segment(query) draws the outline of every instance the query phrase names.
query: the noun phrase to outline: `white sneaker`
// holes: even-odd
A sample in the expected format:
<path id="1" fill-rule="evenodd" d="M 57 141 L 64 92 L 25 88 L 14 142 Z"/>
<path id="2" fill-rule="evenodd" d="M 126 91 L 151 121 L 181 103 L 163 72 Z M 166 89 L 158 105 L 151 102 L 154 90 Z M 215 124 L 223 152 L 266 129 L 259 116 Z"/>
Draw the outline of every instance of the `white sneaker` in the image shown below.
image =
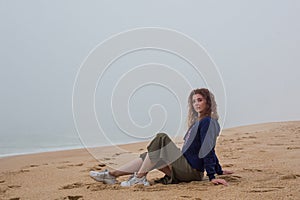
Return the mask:
<path id="1" fill-rule="evenodd" d="M 91 177 L 97 181 L 102 182 L 106 184 L 115 184 L 116 182 L 116 178 L 113 176 L 109 174 L 109 170 L 107 170 L 100 172 L 94 171 L 90 171 L 89 174 Z"/>
<path id="2" fill-rule="evenodd" d="M 141 184 L 145 186 L 150 186 L 150 183 L 147 181 L 146 176 L 144 176 L 140 178 L 139 178 L 136 176 L 137 174 L 135 171 L 134 175 L 129 178 L 129 180 L 121 182 L 120 186 L 121 185 L 123 187 L 129 187 L 137 184 Z"/>

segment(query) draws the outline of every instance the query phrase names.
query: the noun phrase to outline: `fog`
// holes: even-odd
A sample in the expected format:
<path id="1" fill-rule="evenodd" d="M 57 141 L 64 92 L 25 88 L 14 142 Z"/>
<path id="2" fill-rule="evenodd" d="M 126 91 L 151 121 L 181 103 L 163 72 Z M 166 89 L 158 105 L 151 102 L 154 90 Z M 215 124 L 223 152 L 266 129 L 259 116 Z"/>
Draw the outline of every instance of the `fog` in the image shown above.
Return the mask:
<path id="1" fill-rule="evenodd" d="M 0 131 L 2 144 L 9 148 L 18 145 L 15 140 L 26 140 L 30 143 L 31 138 L 41 137 L 37 142 L 44 140 L 54 143 L 63 135 L 76 140 L 78 136 L 72 110 L 72 96 L 77 74 L 90 53 L 102 42 L 121 32 L 144 27 L 155 27 L 177 31 L 186 35 L 202 45 L 214 63 L 224 84 L 225 97 L 226 103 L 219 103 L 219 108 L 225 112 L 221 120 L 225 128 L 258 123 L 282 121 L 300 120 L 299 104 L 300 100 L 299 88 L 300 38 L 300 2 L 295 0 L 279 1 L 264 0 L 240 1 L 155 1 L 57 1 L 39 1 L 35 0 L 19 1 L 14 0 L 8 1 L 0 0 L 1 43 L 0 50 L 0 89 L 1 93 L 0 106 Z M 106 132 L 118 138 L 122 132 L 112 119 L 112 110 L 109 99 L 111 91 L 120 77 L 135 67 L 144 63 L 160 63 L 180 72 L 190 83 L 192 87 L 208 87 L 203 77 L 197 78 L 191 67 L 179 57 L 166 52 L 154 50 L 137 51 L 124 57 L 114 63 L 95 87 L 95 111 Z M 128 107 L 132 123 L 140 127 L 146 127 L 153 122 L 156 130 L 175 133 L 178 129 L 178 124 L 186 122 L 178 117 L 181 111 L 175 96 L 169 90 L 156 84 L 151 84 L 143 87 L 133 94 L 132 99 L 117 99 L 118 103 Z M 155 132 L 141 136 L 149 139 Z M 186 114 L 187 105 L 182 105 L 183 114 Z M 151 115 L 160 117 L 158 121 L 151 119 Z M 102 88 L 101 81 L 105 81 L 106 88 Z M 159 103 L 158 107 L 150 107 Z M 132 133 L 135 138 L 137 133 Z M 51 136 L 56 138 L 51 140 Z"/>

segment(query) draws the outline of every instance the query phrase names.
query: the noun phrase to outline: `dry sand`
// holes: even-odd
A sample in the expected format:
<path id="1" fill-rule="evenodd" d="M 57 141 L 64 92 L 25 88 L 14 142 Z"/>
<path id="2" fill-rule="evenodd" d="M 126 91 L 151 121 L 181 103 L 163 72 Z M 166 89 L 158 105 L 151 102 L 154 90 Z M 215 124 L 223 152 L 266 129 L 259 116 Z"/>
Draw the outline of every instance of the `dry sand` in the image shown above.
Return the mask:
<path id="1" fill-rule="evenodd" d="M 229 181 L 229 186 L 213 185 L 206 179 L 202 181 L 170 185 L 154 184 L 150 187 L 138 186 L 127 188 L 123 188 L 118 185 L 107 185 L 97 182 L 90 178 L 88 172 L 94 169 L 102 170 L 106 168 L 114 168 L 133 158 L 137 154 L 131 154 L 123 150 L 132 151 L 138 153 L 143 152 L 146 147 L 147 143 L 140 143 L 120 146 L 122 148 L 104 147 L 91 150 L 92 155 L 85 149 L 44 153 L 0 158 L 0 199 L 56 199 L 60 200 L 65 199 L 79 200 L 84 199 L 218 199 L 300 199 L 300 121 L 291 122 L 270 123 L 233 128 L 224 130 L 218 140 L 216 149 L 223 168 L 234 171 L 234 175 L 218 176 Z M 163 176 L 161 172 L 154 170 L 147 176 L 152 184 L 155 179 Z M 129 177 L 121 177 L 119 181 L 127 179 Z"/>

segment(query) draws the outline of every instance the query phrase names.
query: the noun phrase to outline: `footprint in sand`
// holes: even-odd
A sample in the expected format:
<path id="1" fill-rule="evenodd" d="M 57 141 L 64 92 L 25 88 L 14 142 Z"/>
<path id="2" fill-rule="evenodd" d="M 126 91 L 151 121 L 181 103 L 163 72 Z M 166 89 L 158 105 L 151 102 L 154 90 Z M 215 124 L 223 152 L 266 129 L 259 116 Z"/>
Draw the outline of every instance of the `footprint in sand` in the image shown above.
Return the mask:
<path id="1" fill-rule="evenodd" d="M 220 177 L 224 179 L 228 182 L 241 182 L 241 180 L 239 180 L 243 177 L 236 175 L 221 175 Z"/>
<path id="2" fill-rule="evenodd" d="M 66 165 L 70 167 L 77 166 L 83 166 L 83 163 L 78 163 L 80 164 L 72 164 Z"/>
<path id="3" fill-rule="evenodd" d="M 16 188 L 20 188 L 22 186 L 18 185 L 8 185 L 8 188 L 12 189 Z"/>
<path id="4" fill-rule="evenodd" d="M 2 194 L 6 193 L 6 192 L 8 189 L 8 187 L 0 187 L 0 194 Z"/>
<path id="5" fill-rule="evenodd" d="M 300 175 L 296 174 L 290 174 L 286 175 L 282 176 L 281 175 L 280 180 L 284 180 L 297 179 L 295 178 L 300 177 Z"/>
<path id="6" fill-rule="evenodd" d="M 63 169 L 68 168 L 68 166 L 58 166 L 57 169 Z"/>
<path id="7" fill-rule="evenodd" d="M 192 196 L 183 195 L 179 197 L 186 198 L 192 198 Z"/>
<path id="8" fill-rule="evenodd" d="M 86 172 L 84 173 L 88 172 L 93 171 L 98 171 L 94 168 L 87 168 L 83 170 L 80 170 L 80 172 Z"/>
<path id="9" fill-rule="evenodd" d="M 101 167 L 105 167 L 107 165 L 103 163 L 99 163 L 98 166 Z"/>
<path id="10" fill-rule="evenodd" d="M 262 193 L 276 191 L 276 189 L 269 189 L 265 188 L 262 188 L 258 189 L 254 189 L 246 192 L 253 193 Z"/>
<path id="11" fill-rule="evenodd" d="M 28 168 L 34 168 L 39 166 L 40 165 L 32 164 L 31 165 L 23 167 L 19 172 L 19 173 L 30 172 L 30 169 Z"/>
<path id="12" fill-rule="evenodd" d="M 123 153 L 116 153 L 111 156 L 114 157 L 121 155 Z"/>
<path id="13" fill-rule="evenodd" d="M 95 166 L 91 168 L 88 168 L 88 171 L 93 171 L 102 170 L 102 168 L 98 166 Z"/>
<path id="14" fill-rule="evenodd" d="M 14 198 L 10 198 L 9 200 L 20 200 L 20 198 L 18 197 Z"/>
<path id="15" fill-rule="evenodd" d="M 96 183 L 98 184 L 90 184 L 87 186 L 87 190 L 88 189 L 92 191 L 100 191 L 107 188 L 109 186 L 105 184 L 100 184 Z"/>
<path id="16" fill-rule="evenodd" d="M 98 164 L 99 167 L 102 167 L 106 166 L 106 164 L 108 165 L 117 165 L 115 163 L 111 162 L 105 162 L 107 163 L 105 164 L 100 163 L 102 164 Z M 115 160 L 115 158 L 104 158 L 100 160 L 106 161 Z M 98 167 L 94 167 L 97 168 L 98 168 Z"/>
<path id="17" fill-rule="evenodd" d="M 103 163 L 100 163 L 95 166 L 93 167 L 96 169 L 101 170 L 103 166 L 104 167 L 107 165 Z"/>
<path id="18" fill-rule="evenodd" d="M 22 169 L 18 172 L 21 173 L 30 172 L 30 170 L 28 169 Z"/>
<path id="19" fill-rule="evenodd" d="M 70 189 L 84 187 L 85 185 L 84 184 L 80 182 L 76 182 L 76 183 L 69 184 L 61 187 L 58 189 L 61 190 Z"/>
<path id="20" fill-rule="evenodd" d="M 256 139 L 258 137 L 254 136 L 244 136 L 241 138 L 246 139 Z"/>
<path id="21" fill-rule="evenodd" d="M 83 166 L 83 163 L 78 163 L 80 164 L 70 164 L 62 166 L 58 166 L 57 169 L 63 169 L 71 167 L 82 166 Z"/>
<path id="22" fill-rule="evenodd" d="M 276 143 L 270 143 L 266 145 L 273 146 L 282 146 L 286 144 Z"/>
<path id="23" fill-rule="evenodd" d="M 83 196 L 79 195 L 75 195 L 77 196 L 70 196 L 64 197 L 64 200 L 78 200 L 83 199 Z"/>
<path id="24" fill-rule="evenodd" d="M 90 167 L 85 170 L 82 170 L 82 172 L 89 171 L 93 171 L 102 170 L 102 167 L 105 167 L 107 165 L 103 163 L 101 163 L 94 166 L 95 167 Z"/>
<path id="25" fill-rule="evenodd" d="M 274 137 L 278 138 L 285 137 L 287 136 L 283 135 L 275 135 Z"/>
<path id="26" fill-rule="evenodd" d="M 63 162 L 58 162 L 61 163 L 70 163 L 70 161 L 61 161 Z"/>
<path id="27" fill-rule="evenodd" d="M 89 190 L 94 192 L 95 191 L 101 191 L 105 189 L 114 190 L 126 189 L 125 187 L 121 187 L 121 186 L 117 184 L 111 185 L 106 184 L 97 182 L 98 183 L 86 184 L 87 187 L 85 188 L 89 189 Z"/>
<path id="28" fill-rule="evenodd" d="M 221 166 L 226 167 L 232 167 L 234 165 L 232 164 L 224 164 Z"/>
<path id="29" fill-rule="evenodd" d="M 106 161 L 111 160 L 115 160 L 115 158 L 110 158 L 106 157 L 100 160 Z"/>
<path id="30" fill-rule="evenodd" d="M 253 172 L 262 172 L 264 170 L 259 169 L 255 169 L 243 168 L 243 170 Z"/>
<path id="31" fill-rule="evenodd" d="M 129 189 L 135 192 L 143 191 L 152 192 L 164 191 L 167 190 L 167 187 L 166 187 L 159 185 L 153 185 L 150 187 L 146 187 L 140 184 L 138 185 L 136 185 Z M 125 187 L 121 187 L 122 190 L 123 188 L 126 189 Z"/>
<path id="32" fill-rule="evenodd" d="M 129 152 L 119 152 L 114 154 L 113 153 L 112 157 L 116 157 L 120 155 L 128 153 Z"/>
<path id="33" fill-rule="evenodd" d="M 0 180 L 0 183 L 4 183 L 6 181 L 4 180 Z"/>
<path id="34" fill-rule="evenodd" d="M 272 186 L 274 187 L 270 186 L 272 187 L 262 187 L 256 188 L 248 191 L 246 192 L 253 193 L 262 193 L 269 192 L 278 191 L 285 188 L 286 187 L 278 186 Z"/>
<path id="35" fill-rule="evenodd" d="M 110 162 L 109 161 L 108 165 L 117 165 L 117 164 Z"/>
<path id="36" fill-rule="evenodd" d="M 92 169 L 95 170 L 102 170 L 102 167 L 98 166 L 96 166 Z M 91 171 L 91 170 L 90 169 L 90 171 Z"/>
<path id="37" fill-rule="evenodd" d="M 300 149 L 300 147 L 287 147 L 288 150 Z"/>

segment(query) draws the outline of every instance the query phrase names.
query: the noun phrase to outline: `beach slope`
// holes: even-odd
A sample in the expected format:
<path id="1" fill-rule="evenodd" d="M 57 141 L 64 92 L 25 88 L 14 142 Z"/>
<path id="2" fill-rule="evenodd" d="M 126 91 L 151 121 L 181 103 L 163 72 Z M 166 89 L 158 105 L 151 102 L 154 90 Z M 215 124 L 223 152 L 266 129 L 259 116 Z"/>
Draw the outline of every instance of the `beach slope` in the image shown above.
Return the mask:
<path id="1" fill-rule="evenodd" d="M 282 122 L 261 124 L 232 128 L 224 130 L 218 139 L 216 150 L 223 168 L 234 171 L 234 175 L 224 175 L 218 177 L 226 179 L 230 186 L 212 185 L 205 176 L 205 181 L 197 182 L 183 183 L 171 185 L 154 184 L 154 180 L 163 176 L 161 172 L 155 170 L 149 173 L 148 179 L 153 185 L 149 187 L 137 186 L 129 188 L 123 188 L 118 185 L 107 185 L 95 181 L 89 177 L 89 170 L 102 170 L 108 168 L 115 168 L 146 150 L 147 142 L 123 145 L 119 148 L 111 147 L 102 147 L 88 151 L 83 149 L 35 154 L 0 158 L 0 199 L 8 199 L 12 200 L 23 199 L 55 199 L 59 200 L 68 199 L 72 200 L 89 199 L 189 199 L 252 199 L 300 199 L 300 121 L 293 122 Z M 125 180 L 129 177 L 121 177 L 119 181 Z M 177 138 L 178 145 L 183 144 Z"/>

